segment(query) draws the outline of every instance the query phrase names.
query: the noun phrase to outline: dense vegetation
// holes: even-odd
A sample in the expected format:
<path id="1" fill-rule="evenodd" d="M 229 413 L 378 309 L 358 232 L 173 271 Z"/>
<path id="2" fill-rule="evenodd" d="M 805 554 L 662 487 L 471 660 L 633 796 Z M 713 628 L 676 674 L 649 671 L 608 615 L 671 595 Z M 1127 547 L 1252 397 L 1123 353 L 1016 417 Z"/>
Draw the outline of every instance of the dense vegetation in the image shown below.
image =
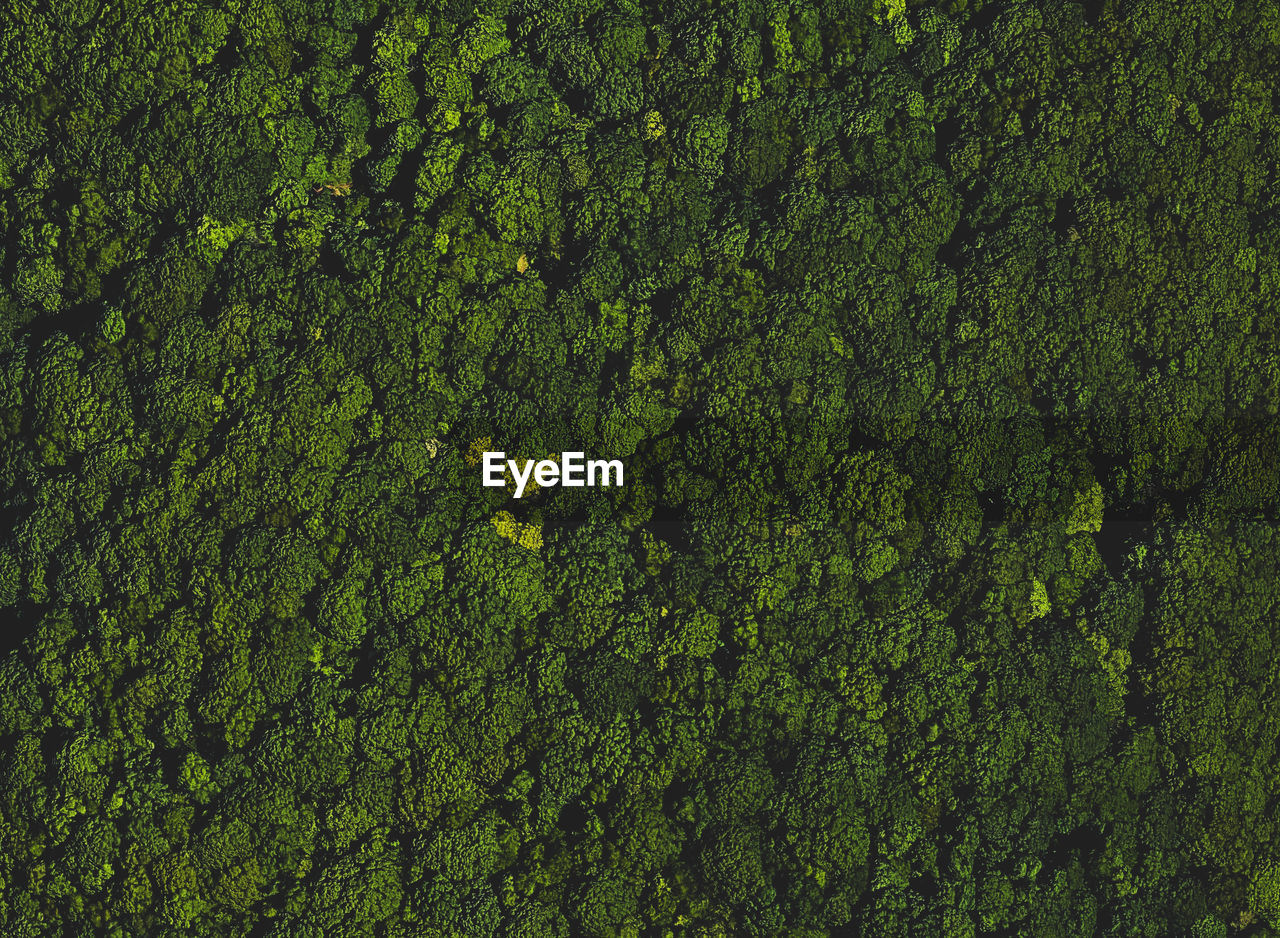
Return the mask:
<path id="1" fill-rule="evenodd" d="M 7 2 L 0 60 L 0 610 L 12 636 L 0 672 L 0 913 L 7 936 L 589 936 L 1193 936 L 1272 934 L 1280 921 L 1280 533 L 1277 522 L 1280 379 L 1280 9 L 1274 1 L 682 0 L 431 0 Z M 521 460 L 573 449 L 626 463 L 624 488 L 542 489 L 521 499 L 480 485 L 479 454 L 492 447 Z"/>

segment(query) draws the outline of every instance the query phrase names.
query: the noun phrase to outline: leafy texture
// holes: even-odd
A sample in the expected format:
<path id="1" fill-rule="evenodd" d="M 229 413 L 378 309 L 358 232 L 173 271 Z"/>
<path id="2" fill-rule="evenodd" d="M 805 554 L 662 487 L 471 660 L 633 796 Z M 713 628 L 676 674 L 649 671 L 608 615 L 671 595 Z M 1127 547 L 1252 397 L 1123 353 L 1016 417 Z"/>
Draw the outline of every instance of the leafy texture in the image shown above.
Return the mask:
<path id="1" fill-rule="evenodd" d="M 11 637 L 0 672 L 0 919 L 14 938 L 54 935 L 453 936 L 1136 936 L 1272 934 L 1280 921 L 1280 537 L 1277 526 L 1280 383 L 1280 13 L 1273 2 L 914 0 L 681 3 L 383 0 L 206 3 L 10 4 L 0 49 L 0 604 Z M 536 461 L 569 450 L 626 464 L 622 488 L 482 487 L 483 451 Z"/>

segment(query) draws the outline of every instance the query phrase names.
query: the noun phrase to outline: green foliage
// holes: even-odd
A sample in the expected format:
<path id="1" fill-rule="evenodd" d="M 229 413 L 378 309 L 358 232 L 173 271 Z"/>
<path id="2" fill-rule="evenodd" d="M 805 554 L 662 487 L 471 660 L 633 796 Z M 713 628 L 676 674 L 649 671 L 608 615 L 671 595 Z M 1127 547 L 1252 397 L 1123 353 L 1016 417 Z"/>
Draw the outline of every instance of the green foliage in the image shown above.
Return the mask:
<path id="1" fill-rule="evenodd" d="M 1266 935 L 1280 927 L 1277 657 L 1280 361 L 1280 121 L 1273 92 L 1280 22 L 1274 4 L 950 2 L 710 4 L 272 2 L 219 9 L 125 2 L 11 5 L 0 53 L 0 604 L 13 636 L 0 663 L 0 917 L 16 935 L 521 936 Z M 570 450 L 625 463 L 622 488 L 532 487 L 523 500 L 480 484 L 476 455 L 491 448 L 523 460 Z"/>

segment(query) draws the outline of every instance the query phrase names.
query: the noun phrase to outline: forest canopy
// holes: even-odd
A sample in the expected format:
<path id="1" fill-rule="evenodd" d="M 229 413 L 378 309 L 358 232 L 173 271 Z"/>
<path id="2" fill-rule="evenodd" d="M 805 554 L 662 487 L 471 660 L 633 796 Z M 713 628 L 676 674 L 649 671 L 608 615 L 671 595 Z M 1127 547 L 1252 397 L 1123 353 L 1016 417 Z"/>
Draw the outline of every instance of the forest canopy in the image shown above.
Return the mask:
<path id="1" fill-rule="evenodd" d="M 1280 7 L 1272 0 L 939 0 L 672 0 L 413 0 L 9 2 L 0 52 L 0 613 L 11 625 L 0 671 L 0 919 L 11 936 L 772 938 L 776 936 L 1235 936 L 1280 931 L 1280 527 L 1280 104 Z M 626 465 L 622 487 L 483 486 L 484 452 L 537 462 L 570 450 Z"/>

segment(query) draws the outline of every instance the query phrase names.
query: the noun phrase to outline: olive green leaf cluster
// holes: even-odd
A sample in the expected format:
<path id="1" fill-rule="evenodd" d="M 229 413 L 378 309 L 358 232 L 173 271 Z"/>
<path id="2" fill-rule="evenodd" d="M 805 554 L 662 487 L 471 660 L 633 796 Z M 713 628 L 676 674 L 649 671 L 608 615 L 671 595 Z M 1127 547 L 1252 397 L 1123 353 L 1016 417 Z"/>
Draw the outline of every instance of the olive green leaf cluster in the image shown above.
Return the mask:
<path id="1" fill-rule="evenodd" d="M 0 674 L 0 920 L 12 937 L 250 935 L 259 938 L 674 938 L 1262 935 L 1280 929 L 1280 526 L 1280 104 L 1280 8 L 1273 1 L 729 0 L 719 4 L 585 0 L 11 2 L 0 46 L 0 607 L 9 628 Z M 478 454 L 495 448 L 523 460 L 574 450 L 626 464 L 622 488 L 484 489 Z"/>

